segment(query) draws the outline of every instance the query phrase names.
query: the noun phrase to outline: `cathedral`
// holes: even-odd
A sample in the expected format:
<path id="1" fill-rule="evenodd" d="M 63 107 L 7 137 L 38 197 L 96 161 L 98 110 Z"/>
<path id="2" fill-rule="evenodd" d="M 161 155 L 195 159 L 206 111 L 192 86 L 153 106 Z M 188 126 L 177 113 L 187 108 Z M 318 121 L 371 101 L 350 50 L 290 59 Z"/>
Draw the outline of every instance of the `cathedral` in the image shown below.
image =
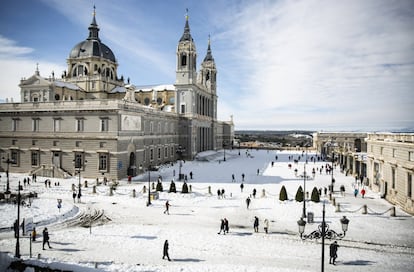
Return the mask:
<path id="1" fill-rule="evenodd" d="M 33 174 L 41 176 L 64 178 L 76 175 L 92 178 L 120 179 L 138 174 L 158 166 L 184 159 L 193 159 L 197 153 L 208 150 L 215 150 L 232 147 L 234 132 L 234 121 L 217 121 L 217 71 L 209 39 L 206 54 L 198 71 L 196 45 L 191 35 L 188 16 L 185 19 L 184 31 L 178 42 L 176 53 L 176 79 L 174 84 L 139 87 L 132 84 L 117 74 L 118 63 L 114 53 L 99 37 L 99 29 L 94 12 L 87 39 L 77 43 L 69 53 L 67 68 L 59 78 L 53 74 L 48 77 L 41 77 L 38 67 L 32 76 L 21 80 L 20 86 L 21 103 L 0 103 L 0 171 Z"/>

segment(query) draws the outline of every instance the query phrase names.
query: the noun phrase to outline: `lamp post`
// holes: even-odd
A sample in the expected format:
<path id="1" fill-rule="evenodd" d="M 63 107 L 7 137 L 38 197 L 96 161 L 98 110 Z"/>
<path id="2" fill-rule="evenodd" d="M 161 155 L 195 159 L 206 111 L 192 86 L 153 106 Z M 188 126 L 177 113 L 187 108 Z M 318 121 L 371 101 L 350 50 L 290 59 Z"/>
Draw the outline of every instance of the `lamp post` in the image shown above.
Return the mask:
<path id="1" fill-rule="evenodd" d="M 332 159 L 331 174 L 331 193 L 335 192 L 334 191 L 334 178 L 333 174 L 334 168 L 334 151 L 332 151 Z"/>
<path id="2" fill-rule="evenodd" d="M 343 233 L 338 233 L 333 230 L 329 229 L 329 225 L 325 221 L 325 202 L 323 202 L 322 223 L 318 226 L 318 230 L 316 230 L 307 235 L 303 235 L 305 228 L 306 223 L 302 218 L 297 221 L 300 236 L 302 240 L 311 239 L 317 239 L 321 238 L 322 240 L 321 266 L 321 271 L 324 272 L 324 256 L 325 238 L 330 239 L 342 239 L 345 235 L 348 228 L 349 220 L 344 216 L 340 220 L 342 227 Z"/>
<path id="3" fill-rule="evenodd" d="M 10 192 L 9 177 L 9 165 L 15 163 L 15 161 L 9 158 L 9 154 L 7 154 L 7 159 L 3 158 L 4 162 L 5 163 L 7 164 L 6 173 L 7 182 L 6 185 L 6 192 Z"/>
<path id="4" fill-rule="evenodd" d="M 223 161 L 226 161 L 226 154 L 225 152 L 226 148 L 225 150 L 226 145 L 226 141 L 223 141 L 223 145 L 224 155 Z"/>
<path id="5" fill-rule="evenodd" d="M 150 165 L 148 169 L 148 199 L 147 206 L 151 205 L 150 192 L 150 179 L 151 165 Z"/>
<path id="6" fill-rule="evenodd" d="M 306 162 L 305 160 L 304 167 L 304 171 L 303 176 L 304 174 L 303 182 L 304 186 L 303 193 L 303 209 L 302 218 L 306 218 L 306 188 L 305 186 L 306 182 L 305 184 L 306 178 Z"/>
<path id="7" fill-rule="evenodd" d="M 78 187 L 78 199 L 79 203 L 81 200 L 80 200 L 82 195 L 81 192 L 81 169 L 86 165 L 87 161 L 85 159 L 82 165 L 82 158 L 80 157 L 76 157 L 74 161 L 75 165 L 75 169 L 78 173 L 79 174 Z"/>
<path id="8" fill-rule="evenodd" d="M 176 152 L 179 156 L 179 175 L 178 180 L 180 181 L 182 177 L 181 171 L 182 167 L 182 154 L 185 150 L 180 144 L 177 148 Z"/>
<path id="9" fill-rule="evenodd" d="M 20 190 L 21 186 L 19 180 L 18 184 L 18 188 L 17 203 L 17 228 L 16 243 L 15 256 L 16 258 L 20 258 L 20 246 L 19 242 L 20 236 L 20 197 L 21 199 Z"/>

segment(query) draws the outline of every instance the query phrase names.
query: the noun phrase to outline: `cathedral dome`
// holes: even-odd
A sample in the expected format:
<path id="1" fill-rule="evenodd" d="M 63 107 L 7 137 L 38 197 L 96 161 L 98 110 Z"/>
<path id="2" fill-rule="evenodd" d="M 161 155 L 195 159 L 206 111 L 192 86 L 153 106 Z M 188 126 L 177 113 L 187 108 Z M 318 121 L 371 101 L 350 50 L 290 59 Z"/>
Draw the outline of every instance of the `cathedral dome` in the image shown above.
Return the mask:
<path id="1" fill-rule="evenodd" d="M 116 61 L 114 54 L 110 48 L 103 43 L 98 40 L 92 39 L 88 39 L 79 43 L 71 50 L 69 58 L 73 58 L 96 57 L 101 57 L 109 60 L 113 62 L 117 62 Z"/>
<path id="2" fill-rule="evenodd" d="M 97 57 L 101 57 L 109 60 L 116 63 L 116 59 L 114 54 L 110 48 L 100 41 L 99 36 L 99 29 L 95 17 L 95 12 L 94 12 L 92 21 L 89 27 L 89 36 L 86 40 L 79 43 L 72 49 L 70 53 L 69 58 L 74 58 Z"/>

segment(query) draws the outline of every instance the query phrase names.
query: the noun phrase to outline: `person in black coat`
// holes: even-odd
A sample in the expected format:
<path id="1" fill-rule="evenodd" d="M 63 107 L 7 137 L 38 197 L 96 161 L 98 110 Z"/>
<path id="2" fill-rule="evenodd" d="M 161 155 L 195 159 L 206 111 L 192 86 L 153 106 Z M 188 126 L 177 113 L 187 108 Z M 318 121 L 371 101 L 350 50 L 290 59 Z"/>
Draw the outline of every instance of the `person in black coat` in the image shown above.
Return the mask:
<path id="1" fill-rule="evenodd" d="M 162 259 L 165 259 L 163 258 L 167 257 L 168 261 L 172 261 L 171 260 L 168 253 L 169 245 L 168 240 L 165 240 L 163 250 L 163 255 Z"/>
<path id="2" fill-rule="evenodd" d="M 337 241 L 334 241 L 334 242 L 330 244 L 330 257 L 329 264 L 331 264 L 335 265 L 335 263 L 337 256 L 337 252 L 339 245 L 338 246 Z"/>
<path id="3" fill-rule="evenodd" d="M 46 242 L 49 247 L 49 248 L 53 248 L 50 245 L 49 240 L 49 236 L 48 229 L 46 228 L 44 228 L 43 233 L 43 250 L 45 250 L 45 243 L 46 245 Z"/>
<path id="4" fill-rule="evenodd" d="M 254 231 L 257 232 L 258 232 L 259 222 L 259 220 L 257 216 L 255 216 L 254 221 Z"/>

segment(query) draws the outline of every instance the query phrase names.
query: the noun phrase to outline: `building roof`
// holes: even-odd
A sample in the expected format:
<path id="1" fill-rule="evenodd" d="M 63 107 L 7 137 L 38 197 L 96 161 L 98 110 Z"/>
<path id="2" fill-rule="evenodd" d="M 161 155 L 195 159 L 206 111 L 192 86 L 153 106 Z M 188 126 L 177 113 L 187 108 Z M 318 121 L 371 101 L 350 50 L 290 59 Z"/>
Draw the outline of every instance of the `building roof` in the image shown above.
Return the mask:
<path id="1" fill-rule="evenodd" d="M 70 53 L 69 58 L 75 58 L 96 57 L 100 57 L 111 61 L 116 62 L 115 56 L 111 49 L 106 45 L 102 43 L 99 37 L 99 29 L 96 21 L 95 14 L 94 10 L 92 22 L 89 27 L 89 37 L 85 40 L 79 43 L 72 49 Z"/>

